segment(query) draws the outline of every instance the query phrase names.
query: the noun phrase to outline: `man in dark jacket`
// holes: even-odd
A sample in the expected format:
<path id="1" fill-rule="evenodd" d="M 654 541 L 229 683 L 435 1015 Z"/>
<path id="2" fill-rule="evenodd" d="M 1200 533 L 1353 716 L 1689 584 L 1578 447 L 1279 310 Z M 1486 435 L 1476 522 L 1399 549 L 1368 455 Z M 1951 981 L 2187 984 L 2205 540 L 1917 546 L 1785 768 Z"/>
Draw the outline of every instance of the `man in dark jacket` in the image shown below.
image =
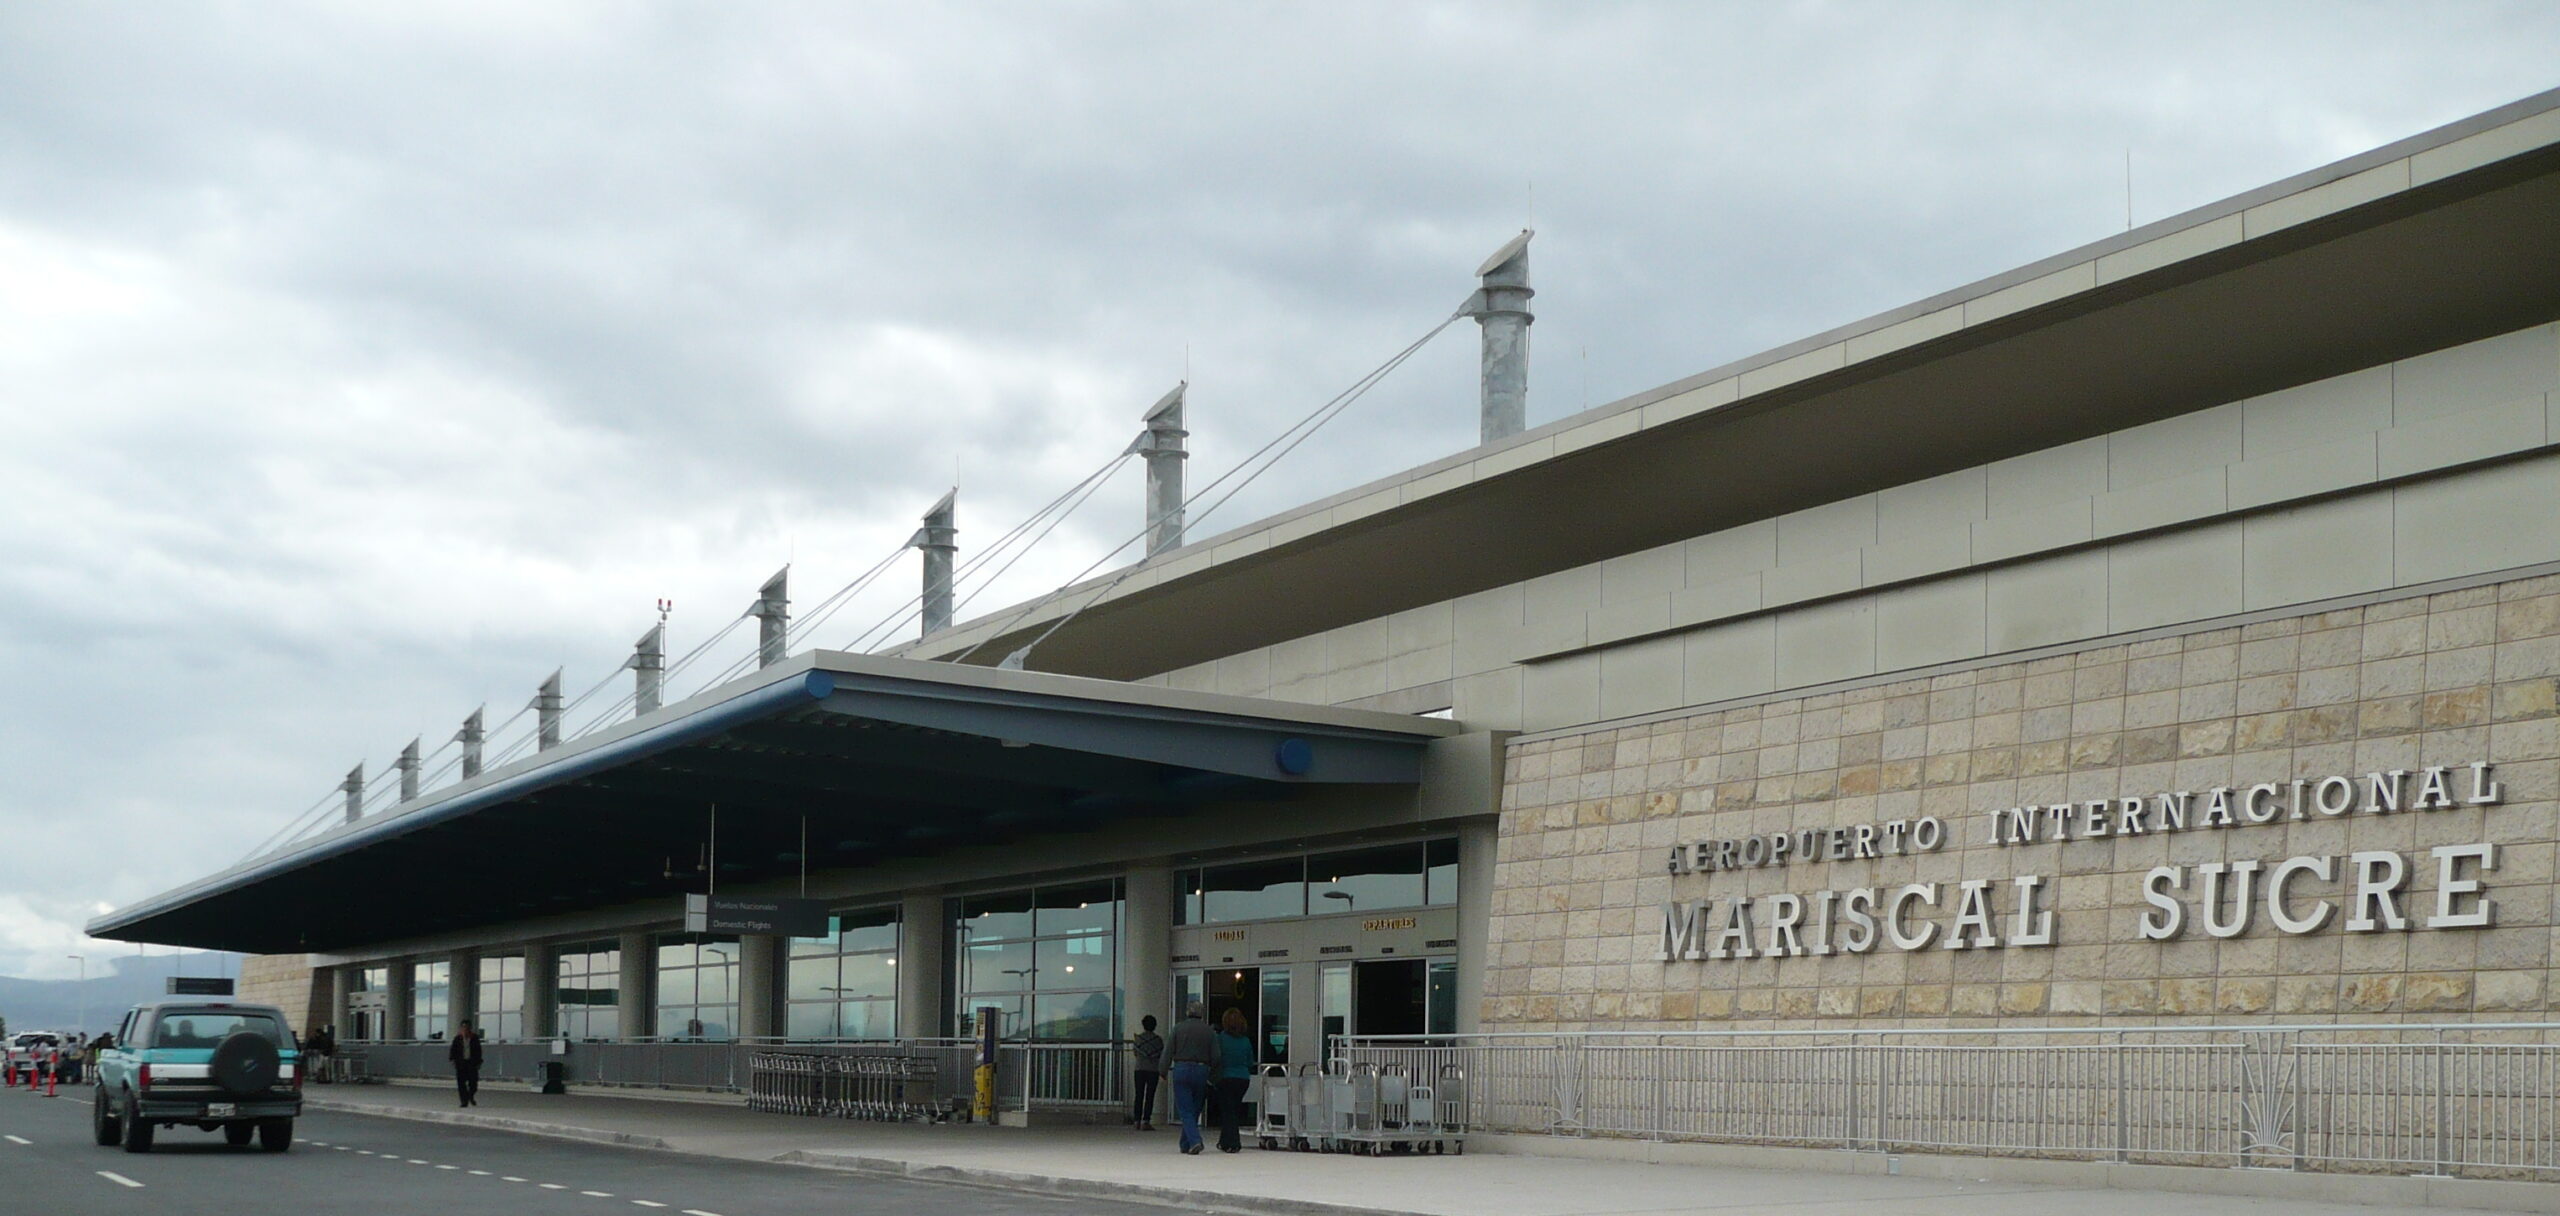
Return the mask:
<path id="1" fill-rule="evenodd" d="M 1184 1019 L 1172 1031 L 1165 1050 L 1180 1128 L 1179 1150 L 1187 1155 L 1203 1152 L 1200 1118 L 1207 1098 L 1211 1073 L 1218 1056 L 1217 1036 L 1205 1021 L 1205 1008 L 1196 1002 L 1186 1009 Z"/>
<path id="2" fill-rule="evenodd" d="M 475 1106 L 483 1057 L 482 1037 L 468 1021 L 458 1023 L 457 1030 L 448 1047 L 448 1059 L 453 1064 L 461 1107 Z"/>

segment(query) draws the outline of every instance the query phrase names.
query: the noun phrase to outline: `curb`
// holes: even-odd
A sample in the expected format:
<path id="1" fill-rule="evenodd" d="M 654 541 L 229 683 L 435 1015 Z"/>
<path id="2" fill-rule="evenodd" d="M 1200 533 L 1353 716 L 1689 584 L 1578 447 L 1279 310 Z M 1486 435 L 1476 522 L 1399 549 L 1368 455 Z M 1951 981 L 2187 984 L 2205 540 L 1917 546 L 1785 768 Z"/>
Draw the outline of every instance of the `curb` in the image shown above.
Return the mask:
<path id="1" fill-rule="evenodd" d="M 947 1165 L 923 1165 L 900 1159 L 795 1150 L 770 1159 L 785 1164 L 1061 1196 L 1114 1200 L 1261 1216 L 1415 1216 L 1408 1211 L 1307 1200 L 1297 1200 L 1205 1190 Z"/>
<path id="2" fill-rule="evenodd" d="M 661 1137 L 492 1116 L 403 1108 L 306 1098 L 305 1109 L 472 1127 L 487 1130 L 663 1151 L 679 1151 Z"/>

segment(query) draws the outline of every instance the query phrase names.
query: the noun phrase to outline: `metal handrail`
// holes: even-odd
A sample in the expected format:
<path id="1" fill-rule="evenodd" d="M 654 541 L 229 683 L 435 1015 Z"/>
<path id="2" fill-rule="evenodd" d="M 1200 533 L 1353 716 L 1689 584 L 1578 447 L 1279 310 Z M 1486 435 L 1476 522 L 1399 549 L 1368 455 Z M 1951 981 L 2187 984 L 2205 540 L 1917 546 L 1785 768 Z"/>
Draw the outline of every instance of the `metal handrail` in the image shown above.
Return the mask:
<path id="1" fill-rule="evenodd" d="M 1370 1066 L 1461 1065 L 1471 1078 L 1464 1101 L 1471 1126 L 1535 1134 L 1616 1136 L 2145 1162 L 2360 1171 L 2412 1168 L 2429 1174 L 2500 1178 L 2560 1178 L 2560 1022 L 2482 1022 L 1648 1031 L 1510 1031 L 1454 1035 L 1337 1036 L 1328 1044 L 1335 1059 Z"/>

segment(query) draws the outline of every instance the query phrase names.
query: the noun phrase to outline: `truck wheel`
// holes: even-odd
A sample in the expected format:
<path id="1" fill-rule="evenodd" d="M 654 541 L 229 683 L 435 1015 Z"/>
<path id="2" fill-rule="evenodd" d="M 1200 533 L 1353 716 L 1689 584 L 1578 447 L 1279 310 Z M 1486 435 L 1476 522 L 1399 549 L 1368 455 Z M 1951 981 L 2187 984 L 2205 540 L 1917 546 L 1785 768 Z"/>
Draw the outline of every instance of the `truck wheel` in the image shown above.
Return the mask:
<path id="1" fill-rule="evenodd" d="M 155 1129 L 153 1125 L 140 1117 L 133 1100 L 128 1097 L 121 1119 L 123 1126 L 123 1149 L 129 1153 L 148 1153 L 152 1147 Z"/>
<path id="2" fill-rule="evenodd" d="M 98 1146 L 114 1146 L 121 1140 L 121 1125 L 119 1120 L 109 1113 L 109 1099 L 106 1091 L 102 1085 L 96 1092 L 93 1102 L 93 1139 Z"/>
<path id="3" fill-rule="evenodd" d="M 265 1151 L 278 1153 L 288 1151 L 293 1143 L 293 1118 L 265 1118 L 257 1123 L 257 1134 L 261 1148 Z"/>
<path id="4" fill-rule="evenodd" d="M 249 1123 L 229 1123 L 222 1126 L 222 1134 L 227 1144 L 233 1147 L 244 1147 L 248 1145 L 257 1128 Z"/>

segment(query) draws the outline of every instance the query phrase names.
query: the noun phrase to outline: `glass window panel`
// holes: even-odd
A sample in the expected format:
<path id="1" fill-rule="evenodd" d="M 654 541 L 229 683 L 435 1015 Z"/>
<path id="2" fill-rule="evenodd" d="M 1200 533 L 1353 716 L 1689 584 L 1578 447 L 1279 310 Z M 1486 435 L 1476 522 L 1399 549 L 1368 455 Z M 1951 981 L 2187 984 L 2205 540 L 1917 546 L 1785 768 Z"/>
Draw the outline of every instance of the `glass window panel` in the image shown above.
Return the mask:
<path id="1" fill-rule="evenodd" d="M 691 968 L 680 968 L 661 971 L 658 980 L 657 1000 L 662 1007 L 683 1006 L 695 1003 L 697 996 L 696 977 L 699 969 Z"/>
<path id="2" fill-rule="evenodd" d="M 1291 987 L 1292 973 L 1288 967 L 1266 967 L 1261 972 L 1259 1011 L 1260 1023 L 1257 1043 L 1258 1063 L 1284 1063 L 1288 1062 Z"/>
<path id="3" fill-rule="evenodd" d="M 786 1033 L 794 1039 L 814 1039 L 839 1037 L 835 1022 L 837 1007 L 834 1002 L 795 1002 L 787 1010 Z"/>
<path id="4" fill-rule="evenodd" d="M 661 970 L 678 967 L 688 967 L 694 965 L 697 961 L 694 943 L 689 940 L 662 940 L 657 946 L 657 965 Z"/>
<path id="5" fill-rule="evenodd" d="M 1111 1037 L 1112 1002 L 1109 992 L 1099 991 L 1087 993 L 1045 994 L 1033 998 L 1031 1033 L 1032 1038 L 1094 1041 L 1105 1041 Z"/>
<path id="6" fill-rule="evenodd" d="M 816 958 L 792 958 L 787 965 L 787 999 L 794 1001 L 833 1000 L 832 994 L 826 990 L 837 985 L 839 958 L 831 954 Z"/>
<path id="7" fill-rule="evenodd" d="M 1425 1034 L 1450 1034 L 1455 1032 L 1457 1005 L 1456 982 L 1456 962 L 1452 959 L 1434 959 L 1428 965 Z"/>
<path id="8" fill-rule="evenodd" d="M 1425 899 L 1426 852 L 1421 844 L 1414 843 L 1313 854 L 1308 859 L 1310 913 L 1343 912 L 1422 906 Z"/>
<path id="9" fill-rule="evenodd" d="M 997 939 L 1028 937 L 1033 933 L 1033 896 L 1030 891 L 971 897 L 962 901 L 960 927 L 962 940 L 976 942 Z"/>
<path id="10" fill-rule="evenodd" d="M 966 956 L 967 971 L 963 978 L 963 989 L 972 992 L 1008 992 L 1026 990 L 1030 985 L 1030 969 L 1035 965 L 1032 944 L 1028 942 L 1000 942 L 971 945 Z"/>
<path id="11" fill-rule="evenodd" d="M 697 1002 L 706 1005 L 724 1005 L 734 1001 L 734 968 L 721 966 L 708 966 L 697 969 Z"/>
<path id="12" fill-rule="evenodd" d="M 1203 880 L 1203 910 L 1206 923 L 1300 916 L 1305 913 L 1303 858 L 1286 859 L 1207 868 Z"/>
<path id="13" fill-rule="evenodd" d="M 887 1039 L 896 1037 L 894 1001 L 877 1000 L 848 1002 L 842 1006 L 842 1036 L 850 1038 Z"/>
<path id="14" fill-rule="evenodd" d="M 1456 904 L 1458 891 L 1458 841 L 1453 838 L 1443 838 L 1426 842 L 1427 863 L 1429 868 L 1428 883 L 1428 902 L 1435 906 Z"/>
<path id="15" fill-rule="evenodd" d="M 860 954 L 844 956 L 836 986 L 841 990 L 836 996 L 845 998 L 895 997 L 897 990 L 895 961 L 893 956 L 882 954 Z"/>
<path id="16" fill-rule="evenodd" d="M 1036 956 L 1036 987 L 1046 989 L 1072 989 L 1105 985 L 1111 982 L 1111 938 L 1103 934 L 1071 938 L 1043 939 L 1038 944 Z"/>
<path id="17" fill-rule="evenodd" d="M 1175 878 L 1175 905 L 1174 924 L 1179 925 L 1202 923 L 1202 871 L 1195 869 L 1177 871 Z"/>
<path id="18" fill-rule="evenodd" d="M 1045 888 L 1039 892 L 1036 930 L 1041 935 L 1082 932 L 1108 932 L 1114 925 L 1117 902 L 1116 882 L 1100 882 Z"/>
<path id="19" fill-rule="evenodd" d="M 898 917 L 896 909 L 880 909 L 866 912 L 845 914 L 836 918 L 839 927 L 838 936 L 843 951 L 848 953 L 871 950 L 893 950 L 897 947 Z"/>

